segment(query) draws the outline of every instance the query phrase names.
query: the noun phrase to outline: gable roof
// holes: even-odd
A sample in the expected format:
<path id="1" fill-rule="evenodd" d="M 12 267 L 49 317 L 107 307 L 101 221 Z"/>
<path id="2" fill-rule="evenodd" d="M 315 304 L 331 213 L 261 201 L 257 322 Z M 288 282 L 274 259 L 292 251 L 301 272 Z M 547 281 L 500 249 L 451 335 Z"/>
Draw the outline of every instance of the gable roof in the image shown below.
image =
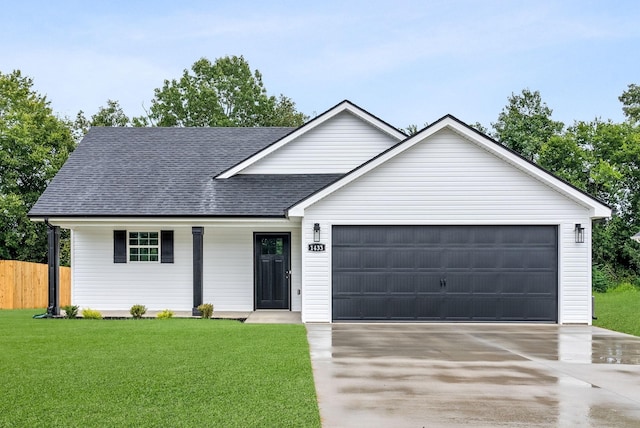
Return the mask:
<path id="1" fill-rule="evenodd" d="M 560 193 L 589 209 L 592 218 L 603 218 L 611 216 L 611 210 L 607 205 L 581 190 L 559 178 L 532 162 L 468 125 L 451 115 L 445 115 L 437 121 L 366 162 L 340 178 L 294 204 L 287 211 L 287 216 L 302 217 L 305 209 L 360 177 L 445 128 L 453 131 L 528 174 L 541 181 Z"/>
<path id="2" fill-rule="evenodd" d="M 114 216 L 141 217 L 184 216 L 249 216 L 284 217 L 286 207 L 339 177 L 339 175 L 318 175 L 240 176 L 227 180 L 213 180 L 215 175 L 292 132 L 294 128 L 104 128 L 97 127 L 90 130 L 28 214 L 36 218 L 59 217 L 107 217 Z"/>
<path id="3" fill-rule="evenodd" d="M 224 171 L 215 178 L 221 179 L 227 179 L 231 177 L 257 162 L 282 147 L 288 144 L 303 134 L 315 128 L 341 113 L 348 112 L 373 126 L 390 135 L 398 141 L 405 139 L 407 136 L 401 131 L 363 109 L 359 107 L 347 100 L 345 100 L 313 119 L 289 134 L 267 146 Z"/>

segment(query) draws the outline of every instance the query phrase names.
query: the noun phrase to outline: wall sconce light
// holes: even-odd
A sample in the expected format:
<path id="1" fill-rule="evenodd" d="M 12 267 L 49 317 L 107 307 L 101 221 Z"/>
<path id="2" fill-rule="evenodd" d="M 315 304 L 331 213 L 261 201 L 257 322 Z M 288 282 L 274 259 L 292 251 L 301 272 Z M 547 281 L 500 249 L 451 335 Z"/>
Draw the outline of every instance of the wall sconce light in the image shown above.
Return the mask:
<path id="1" fill-rule="evenodd" d="M 578 243 L 584 243 L 584 232 L 585 228 L 580 224 L 575 224 L 575 230 L 574 228 L 575 236 L 575 242 Z"/>
<path id="2" fill-rule="evenodd" d="M 320 229 L 321 231 L 320 224 L 318 223 L 314 223 L 313 230 L 313 241 L 316 242 L 320 242 Z"/>

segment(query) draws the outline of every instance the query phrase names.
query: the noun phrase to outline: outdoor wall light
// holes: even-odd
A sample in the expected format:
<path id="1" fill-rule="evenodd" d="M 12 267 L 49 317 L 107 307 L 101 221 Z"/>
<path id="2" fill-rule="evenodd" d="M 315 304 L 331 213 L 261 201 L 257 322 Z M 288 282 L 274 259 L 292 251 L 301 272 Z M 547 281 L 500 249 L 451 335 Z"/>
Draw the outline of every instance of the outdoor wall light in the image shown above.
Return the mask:
<path id="1" fill-rule="evenodd" d="M 580 224 L 575 224 L 575 230 L 574 228 L 575 236 L 575 242 L 578 243 L 584 243 L 584 232 L 585 228 Z"/>
<path id="2" fill-rule="evenodd" d="M 320 224 L 318 223 L 314 223 L 313 230 L 313 241 L 316 242 L 320 242 L 320 229 L 321 231 Z"/>

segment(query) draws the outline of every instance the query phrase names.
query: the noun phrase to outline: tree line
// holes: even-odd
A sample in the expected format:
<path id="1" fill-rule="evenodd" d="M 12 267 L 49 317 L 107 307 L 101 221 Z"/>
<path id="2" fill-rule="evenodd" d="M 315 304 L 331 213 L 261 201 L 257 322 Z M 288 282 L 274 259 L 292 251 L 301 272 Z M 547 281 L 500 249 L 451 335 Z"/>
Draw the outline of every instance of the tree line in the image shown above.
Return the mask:
<path id="1" fill-rule="evenodd" d="M 128 117 L 117 100 L 109 100 L 88 118 L 81 110 L 74 119 L 62 118 L 54 114 L 47 99 L 33 90 L 33 81 L 17 70 L 0 76 L 0 259 L 46 262 L 46 226 L 28 221 L 27 213 L 84 134 L 93 126 L 299 126 L 309 119 L 289 97 L 269 95 L 258 70 L 253 70 L 242 56 L 226 56 L 212 61 L 200 58 L 178 78 L 164 80 L 163 85 L 155 90 L 150 106 L 140 117 Z M 640 246 L 628 238 L 640 229 L 640 86 L 631 83 L 619 97 L 626 120 L 621 124 L 598 118 L 588 122 L 578 120 L 569 125 L 553 120 L 552 111 L 543 100 L 539 92 L 525 89 L 508 97 L 507 103 L 489 130 L 477 122 L 472 126 L 578 188 L 587 192 L 611 206 L 614 212 L 612 219 L 595 222 L 593 232 L 594 287 L 603 289 L 613 282 L 628 281 L 640 285 Z M 418 131 L 416 124 L 405 128 L 411 134 Z M 63 251 L 63 262 L 68 263 L 68 251 Z M 63 246 L 68 247 L 68 239 L 63 238 Z"/>

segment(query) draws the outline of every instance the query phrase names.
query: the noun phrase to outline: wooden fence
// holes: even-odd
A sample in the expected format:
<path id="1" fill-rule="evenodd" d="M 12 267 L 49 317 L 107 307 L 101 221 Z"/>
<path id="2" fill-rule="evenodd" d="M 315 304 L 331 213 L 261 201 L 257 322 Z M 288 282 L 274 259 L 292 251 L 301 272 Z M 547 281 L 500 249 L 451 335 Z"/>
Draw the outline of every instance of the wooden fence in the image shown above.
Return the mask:
<path id="1" fill-rule="evenodd" d="M 48 304 L 48 265 L 17 261 L 0 260 L 0 309 L 46 308 Z M 70 292 L 71 286 L 71 269 L 67 267 L 60 267 L 60 306 L 71 304 Z"/>

